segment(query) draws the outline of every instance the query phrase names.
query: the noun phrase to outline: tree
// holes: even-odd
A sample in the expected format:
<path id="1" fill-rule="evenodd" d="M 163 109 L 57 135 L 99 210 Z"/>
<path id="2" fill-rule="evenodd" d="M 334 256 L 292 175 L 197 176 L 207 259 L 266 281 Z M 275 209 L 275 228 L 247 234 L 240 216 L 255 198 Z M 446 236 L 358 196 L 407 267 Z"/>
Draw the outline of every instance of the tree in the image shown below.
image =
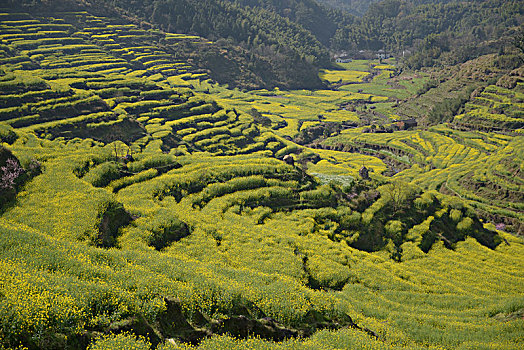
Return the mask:
<path id="1" fill-rule="evenodd" d="M 12 158 L 8 158 L 6 161 L 6 165 L 1 167 L 0 168 L 1 177 L 0 178 L 0 190 L 10 190 L 14 188 L 17 180 L 20 175 L 24 172 L 24 170 L 17 161 L 16 159 Z"/>
<path id="2" fill-rule="evenodd" d="M 408 184 L 404 182 L 396 180 L 398 181 L 392 181 L 391 183 L 381 187 L 379 190 L 382 196 L 391 204 L 394 214 L 407 207 L 409 201 L 415 193 L 415 189 Z"/>
<path id="3" fill-rule="evenodd" d="M 523 53 L 524 53 L 524 27 L 521 27 L 519 31 L 515 36 L 513 40 L 513 45 Z"/>
<path id="4" fill-rule="evenodd" d="M 392 241 L 394 245 L 393 251 L 391 253 L 390 257 L 397 262 L 401 261 L 402 254 L 402 250 L 401 246 L 402 242 L 404 229 L 404 225 L 401 221 L 395 220 L 390 220 L 385 226 L 386 231 L 387 235 Z"/>

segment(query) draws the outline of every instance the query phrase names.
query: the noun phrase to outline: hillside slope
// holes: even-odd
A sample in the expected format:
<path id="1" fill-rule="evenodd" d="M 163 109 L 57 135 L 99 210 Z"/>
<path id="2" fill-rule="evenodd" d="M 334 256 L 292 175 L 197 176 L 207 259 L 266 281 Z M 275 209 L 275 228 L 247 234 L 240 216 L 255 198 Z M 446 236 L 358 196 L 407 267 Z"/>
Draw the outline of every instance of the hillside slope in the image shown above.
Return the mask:
<path id="1" fill-rule="evenodd" d="M 343 10 L 357 16 L 361 16 L 365 14 L 370 5 L 370 4 L 379 0 L 319 0 L 318 2 L 330 7 Z"/>
<path id="2" fill-rule="evenodd" d="M 280 11 L 288 14 L 294 12 L 297 22 L 291 21 L 277 13 L 273 6 L 269 8 L 245 6 L 239 2 L 208 0 L 204 3 L 190 0 L 168 1 L 149 0 L 143 3 L 116 1 L 109 3 L 102 1 L 53 0 L 49 2 L 15 1 L 11 5 L 25 11 L 51 14 L 55 11 L 87 11 L 104 16 L 111 14 L 116 18 L 124 16 L 146 29 L 152 26 L 173 33 L 186 33 L 195 34 L 217 42 L 199 52 L 193 46 L 179 52 L 180 58 L 193 60 L 203 69 L 210 69 L 213 77 L 222 83 L 243 88 L 270 88 L 277 86 L 288 88 L 318 88 L 322 86 L 317 76 L 317 68 L 330 62 L 328 50 L 317 39 L 314 35 L 299 24 L 303 20 L 310 24 L 316 23 L 318 15 L 311 7 L 306 6 L 304 11 L 297 10 L 301 3 L 295 4 L 297 11 Z M 325 13 L 322 18 L 323 26 L 316 26 L 319 35 L 327 42 L 335 28 L 330 28 L 328 32 L 320 33 L 328 28 L 325 24 L 327 18 Z"/>
<path id="3" fill-rule="evenodd" d="M 482 1 L 444 1 L 440 2 L 386 0 L 373 3 L 363 17 L 348 25 L 340 27 L 332 40 L 332 49 L 356 52 L 363 49 L 376 50 L 382 49 L 399 57 L 406 55 L 405 64 L 412 69 L 427 66 L 437 66 L 461 63 L 485 54 L 500 52 L 503 47 L 510 46 L 512 39 L 523 22 L 524 6 L 521 1 L 486 0 Z"/>
<path id="4" fill-rule="evenodd" d="M 0 11 L 0 348 L 57 349 L 334 349 L 517 349 L 522 346 L 524 265 L 522 238 L 508 233 L 521 231 L 523 186 L 522 85 L 520 70 L 512 70 L 468 100 L 465 111 L 448 125 L 391 132 L 363 132 L 367 117 L 382 118 L 376 110 L 392 112 L 395 99 L 410 95 L 427 77 L 401 81 L 390 87 L 396 67 L 378 62 L 351 62 L 362 71 L 325 70 L 323 76 L 332 89 L 315 91 L 263 90 L 244 92 L 214 82 L 209 72 L 184 56 L 216 45 L 199 36 L 166 32 L 139 24 L 117 12 L 99 15 L 86 11 L 24 13 L 17 10 Z M 290 141 L 308 122 L 314 127 L 328 125 L 311 144 Z M 482 119 L 484 128 L 505 117 L 504 130 L 475 130 L 475 118 Z M 359 171 L 365 162 L 370 172 Z M 351 121 L 345 130 L 335 128 Z"/>

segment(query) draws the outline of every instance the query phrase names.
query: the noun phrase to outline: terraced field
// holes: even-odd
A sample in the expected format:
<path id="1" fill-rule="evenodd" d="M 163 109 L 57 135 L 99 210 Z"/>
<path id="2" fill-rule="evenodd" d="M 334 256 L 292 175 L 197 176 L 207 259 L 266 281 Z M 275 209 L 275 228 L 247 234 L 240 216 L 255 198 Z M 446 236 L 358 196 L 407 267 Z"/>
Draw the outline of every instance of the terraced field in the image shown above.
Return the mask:
<path id="1" fill-rule="evenodd" d="M 487 87 L 469 103 L 466 104 L 466 112 L 455 117 L 454 124 L 461 129 L 473 129 L 486 131 L 495 130 L 503 132 L 511 132 L 524 133 L 523 102 L 524 104 L 524 82 L 517 82 L 515 86 L 511 89 L 493 85 Z"/>
<path id="2" fill-rule="evenodd" d="M 394 174 L 394 178 L 413 183 L 425 189 L 435 189 L 445 193 L 456 195 L 478 208 L 485 220 L 498 224 L 507 225 L 515 232 L 522 233 L 522 175 L 522 137 L 518 136 L 495 135 L 491 133 L 471 132 L 458 131 L 444 126 L 435 126 L 426 131 L 407 131 L 391 133 L 363 134 L 357 130 L 344 132 L 340 135 L 326 140 L 319 147 L 343 151 L 363 153 L 381 158 L 388 166 L 388 174 Z"/>
<path id="3" fill-rule="evenodd" d="M 150 44 L 163 40 L 167 50 L 179 40 L 203 40 L 199 38 L 145 31 L 133 25 L 112 25 L 109 19 L 99 18 L 83 13 L 63 13 L 61 19 L 37 20 L 27 15 L 3 14 L 2 39 L 9 51 L 4 51 L 3 63 L 1 120 L 19 130 L 32 132 L 43 138 L 63 137 L 68 139 L 94 135 L 98 141 L 124 140 L 132 150 L 144 148 L 150 141 L 163 139 L 166 146 L 182 140 L 181 149 L 193 148 L 218 154 L 234 154 L 251 142 L 246 152 L 263 148 L 268 142 L 273 142 L 271 150 L 277 151 L 285 145 L 273 137 L 261 137 L 265 142 L 252 143 L 253 137 L 260 136 L 259 131 L 251 127 L 251 121 L 232 110 L 218 106 L 214 100 L 193 94 L 186 79 L 206 78 L 206 74 L 192 69 L 188 64 L 174 60 L 172 55 Z M 47 38 L 47 29 L 66 29 L 53 32 L 53 39 Z M 76 26 L 82 27 L 82 31 L 76 31 Z M 225 138 L 227 143 L 219 144 Z"/>
<path id="4" fill-rule="evenodd" d="M 395 249 L 392 240 L 384 250 L 369 252 L 351 247 L 360 241 L 351 228 L 370 216 L 383 221 L 380 207 L 376 203 L 363 212 L 338 207 L 337 189 L 329 185 L 321 186 L 291 166 L 267 158 L 264 153 L 230 157 L 189 156 L 175 157 L 155 151 L 136 154 L 136 159 L 124 165 L 113 161 L 113 148 L 88 141 L 40 141 L 28 135 L 10 147 L 17 154 L 45 159 L 45 172 L 34 179 L 18 197 L 18 204 L 2 216 L 2 245 L 7 248 L 2 254 L 2 319 L 15 326 L 16 333 L 3 333 L 3 343 L 20 340 L 38 347 L 68 346 L 89 341 L 79 333 L 66 339 L 54 334 L 70 333 L 83 324 L 104 333 L 105 328 L 120 332 L 119 324 L 127 324 L 148 339 L 137 342 L 156 344 L 159 340 L 153 329 L 164 337 L 194 341 L 211 331 L 222 334 L 214 325 L 226 314 L 231 323 L 242 315 L 255 319 L 271 316 L 290 331 L 308 336 L 309 329 L 337 328 L 344 324 L 370 330 L 372 334 L 355 329 L 323 330 L 306 339 L 291 339 L 277 345 L 260 339 L 241 341 L 218 335 L 202 342 L 200 348 L 262 347 L 289 348 L 333 348 L 334 344 L 359 348 L 410 349 L 445 348 L 475 349 L 481 346 L 515 350 L 521 340 L 521 321 L 513 315 L 522 307 L 522 240 L 501 232 L 504 242 L 492 250 L 471 237 L 454 245 L 454 250 L 444 247 L 445 241 L 434 244 L 426 254 L 419 246 L 429 227 L 443 219 L 462 223 L 471 213 L 452 198 L 419 196 L 415 203 L 440 203 L 432 217 L 409 228 L 400 263 L 388 258 Z M 164 326 L 166 296 L 176 296 L 189 323 L 174 330 Z M 102 336 L 95 344 L 101 348 L 114 344 L 138 344 L 132 335 Z M 127 226 L 119 231 L 104 228 L 107 219 Z M 132 320 L 135 314 L 142 314 L 150 328 Z M 167 342 L 166 348 L 178 348 Z M 41 331 L 45 337 L 35 337 Z"/>
<path id="5" fill-rule="evenodd" d="M 522 189 L 520 179 L 522 156 L 518 152 L 512 155 L 515 161 L 503 160 L 501 164 L 508 164 L 508 168 L 499 164 L 507 152 L 506 147 L 511 143 L 510 149 L 521 148 L 519 116 L 522 112 L 520 70 L 515 70 L 500 78 L 498 86 L 492 85 L 481 90 L 466 105 L 467 113 L 456 116 L 449 126 L 442 125 L 419 131 L 407 131 L 383 132 L 396 124 L 391 121 L 399 118 L 406 103 L 386 102 L 392 100 L 397 101 L 416 94 L 427 79 L 410 73 L 391 78 L 390 66 L 381 67 L 372 62 L 368 68 L 358 61 L 343 65 L 347 70 L 356 72 L 374 67 L 386 68 L 370 82 L 343 85 L 334 90 L 307 92 L 292 92 L 282 91 L 242 94 L 215 86 L 207 89 L 219 96 L 225 96 L 228 103 L 246 111 L 250 108 L 255 108 L 271 119 L 273 129 L 282 135 L 297 136 L 297 131 L 305 132 L 326 122 L 341 122 L 353 126 L 374 122 L 386 126 L 377 133 L 363 133 L 365 128 L 342 129 L 339 136 L 324 137 L 310 145 L 309 151 L 318 154 L 322 160 L 307 164 L 311 173 L 333 175 L 349 174 L 355 177 L 359 168 L 364 164 L 378 174 L 394 175 L 400 179 L 417 184 L 425 189 L 436 189 L 446 193 L 460 196 L 478 209 L 485 220 L 517 232 L 522 232 Z M 486 161 L 501 170 L 500 174 L 514 174 L 512 184 L 508 183 L 509 176 L 491 175 L 491 166 L 485 168 Z M 287 112 L 289 103 L 297 111 Z M 492 179 L 486 182 L 477 180 L 488 176 Z M 286 127 L 278 128 L 283 120 L 288 123 Z M 479 171 L 486 175 L 472 175 Z M 281 119 L 276 119 L 272 113 L 276 113 Z M 315 119 L 315 112 L 322 114 Z M 493 130 L 501 132 L 494 135 Z M 371 108 L 364 112 L 364 107 Z"/>
<path id="6" fill-rule="evenodd" d="M 198 91 L 213 95 L 215 99 L 244 112 L 249 113 L 254 109 L 264 117 L 269 118 L 270 126 L 278 135 L 292 137 L 297 136 L 299 132 L 309 127 L 331 122 L 344 123 L 349 126 L 376 121 L 383 123 L 399 118 L 393 107 L 397 105 L 398 101 L 414 95 L 427 78 L 422 75 L 407 74 L 390 79 L 395 73 L 394 66 L 385 64 L 379 65 L 378 61 L 356 61 L 352 63 L 339 65 L 337 70 L 330 70 L 327 81 L 330 89 L 313 91 L 303 90 L 285 91 L 277 88 L 271 91 L 265 90 L 258 90 L 246 92 L 232 90 L 208 80 L 189 80 Z M 328 73 L 320 73 L 321 77 Z M 362 77 L 366 77 L 366 82 L 363 81 Z"/>
<path id="7" fill-rule="evenodd" d="M 374 63 L 370 73 L 362 62 L 355 62 L 343 72 L 358 71 L 372 80 L 315 91 L 237 91 L 218 85 L 188 63 L 177 60 L 176 42 L 187 40 L 203 45 L 213 44 L 199 37 L 148 30 L 112 18 L 96 17 L 84 12 L 58 13 L 51 18 L 5 12 L 0 14 L 0 158 L 2 179 L 19 172 L 11 187 L 2 187 L 0 229 L 0 347 L 40 349 L 184 349 L 197 347 L 204 349 L 518 349 L 522 347 L 524 266 L 522 237 L 508 233 L 523 233 L 524 142 L 516 123 L 485 133 L 473 119 L 478 117 L 486 128 L 499 112 L 512 119 L 521 118 L 521 83 L 491 85 L 470 100 L 465 113 L 449 124 L 391 132 L 401 108 L 397 100 L 408 99 L 428 80 L 425 75 L 396 74 L 393 66 Z M 299 145 L 290 139 L 318 127 L 321 135 Z M 371 172 L 366 181 L 359 172 L 364 164 Z"/>

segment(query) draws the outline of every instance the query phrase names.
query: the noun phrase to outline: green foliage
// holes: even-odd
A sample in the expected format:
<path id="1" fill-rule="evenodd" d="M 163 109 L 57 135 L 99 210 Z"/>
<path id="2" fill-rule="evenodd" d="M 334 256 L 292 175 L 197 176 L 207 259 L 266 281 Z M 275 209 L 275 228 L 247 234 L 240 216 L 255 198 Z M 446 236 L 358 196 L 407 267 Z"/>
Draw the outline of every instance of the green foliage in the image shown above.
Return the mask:
<path id="1" fill-rule="evenodd" d="M 10 144 L 14 143 L 18 137 L 12 127 L 3 123 L 0 123 L 0 142 L 2 143 L 4 142 Z"/>
<path id="2" fill-rule="evenodd" d="M 337 201 L 336 198 L 336 194 L 334 190 L 329 186 L 325 185 L 313 190 L 305 191 L 300 193 L 300 200 L 309 204 L 315 207 L 323 207 L 336 206 Z"/>
<path id="3" fill-rule="evenodd" d="M 188 0 L 173 2 L 174 3 L 151 0 L 143 4 L 132 4 L 120 1 L 115 2 L 110 5 L 156 25 L 170 33 L 159 40 L 177 50 L 177 58 L 186 61 L 190 58 L 201 68 L 210 69 L 213 78 L 227 84 L 243 87 L 305 86 L 321 87 L 320 81 L 316 76 L 316 66 L 329 64 L 329 55 L 327 49 L 317 40 L 319 39 L 327 45 L 336 25 L 325 10 L 313 2 L 308 2 L 306 11 L 302 10 L 303 2 L 287 4 L 298 11 L 292 10 L 278 2 L 257 4 L 241 1 L 208 0 L 204 3 Z M 151 34 L 144 30 L 122 26 L 122 32 L 117 36 L 110 32 L 105 32 L 99 28 L 84 31 L 81 20 L 77 24 L 86 35 L 91 34 L 96 41 L 112 46 L 114 42 L 127 43 L 133 40 L 157 39 L 157 33 Z M 147 57 L 133 57 L 147 69 L 164 65 L 163 71 L 183 73 L 182 66 L 173 65 L 161 55 L 155 55 L 151 51 Z M 198 36 L 192 35 L 170 34 L 176 32 L 189 32 L 214 40 L 211 44 Z M 199 72 L 190 76 L 195 79 L 208 76 Z M 223 50 L 227 50 L 229 55 L 222 55 Z M 200 51 L 199 55 L 194 55 L 194 51 Z M 96 5 L 105 6 L 102 1 Z M 240 48 L 238 44 L 249 49 Z"/>
<path id="4" fill-rule="evenodd" d="M 336 261 L 328 260 L 322 257 L 313 255 L 315 256 L 309 256 L 307 260 L 307 270 L 309 274 L 309 279 L 308 284 L 313 288 L 323 288 L 339 290 L 345 285 L 351 276 L 350 269 L 346 266 L 342 265 Z"/>
<path id="5" fill-rule="evenodd" d="M 405 183 L 399 181 L 395 181 L 391 183 L 384 186 L 379 189 L 381 196 L 388 204 L 392 206 L 393 210 L 395 213 L 408 207 L 411 200 L 415 197 L 417 193 L 417 189 Z"/>
<path id="6" fill-rule="evenodd" d="M 96 187 L 104 187 L 108 185 L 112 181 L 118 179 L 122 176 L 122 171 L 120 165 L 114 162 L 106 162 L 96 166 L 89 170 L 83 178 L 84 181 L 86 181 Z"/>
<path id="7" fill-rule="evenodd" d="M 522 140 L 515 131 L 522 113 L 520 71 L 501 71 L 518 64 L 518 56 L 494 59 L 490 56 L 438 74 L 393 71 L 394 67 L 367 61 L 354 62 L 333 74 L 367 76 L 370 82 L 327 90 L 307 91 L 265 90 L 242 92 L 214 83 L 195 64 L 218 62 L 210 68 L 230 76 L 241 66 L 247 87 L 259 78 L 248 72 L 266 72 L 265 83 L 286 82 L 282 88 L 317 74 L 311 63 L 319 64 L 324 50 L 303 28 L 324 39 L 334 28 L 322 20 L 325 12 L 310 1 L 237 1 L 116 3 L 103 6 L 125 6 L 131 16 L 174 27 L 195 24 L 194 32 L 216 31 L 216 38 L 228 34 L 243 48 L 222 41 L 216 45 L 194 35 L 170 34 L 125 22 L 114 12 L 109 19 L 84 12 L 52 13 L 58 2 L 47 2 L 46 18 L 0 12 L 1 37 L 0 114 L 11 126 L 0 125 L 0 136 L 28 173 L 0 220 L 0 348 L 63 349 L 140 348 L 190 348 L 182 342 L 195 343 L 202 349 L 240 348 L 363 349 L 516 348 L 521 341 L 522 241 L 504 232 L 522 228 Z M 403 119 L 397 114 L 416 99 L 421 114 L 442 103 L 450 117 L 459 94 L 465 96 L 464 115 L 448 125 L 394 131 L 390 119 Z M 354 28 L 372 18 L 384 24 L 378 35 L 397 19 L 420 14 L 420 7 L 388 0 L 373 7 Z M 236 339 L 223 334 L 217 325 L 235 322 L 254 338 Z M 470 125 L 483 119 L 482 128 L 505 122 L 501 132 L 476 132 Z M 276 342 L 267 333 L 269 327 L 300 337 Z M 422 44 L 442 51 L 444 35 L 430 37 Z M 305 147 L 281 136 L 292 136 L 302 129 Z M 369 169 L 370 180 L 355 180 L 362 165 Z M 277 158 L 293 153 L 297 164 L 291 167 Z M 442 5 L 442 26 L 447 25 L 450 6 Z M 372 133 L 362 133 L 366 120 L 377 125 Z M 42 163 L 41 171 L 31 171 L 32 158 Z M 331 12 L 330 17 L 349 22 L 349 18 Z M 373 19 L 361 35 L 376 28 Z M 425 38 L 424 28 L 410 36 Z M 434 7 L 426 5 L 424 15 L 431 15 Z M 446 87 L 441 76 L 453 75 Z M 400 44 L 408 34 L 396 33 Z M 446 97 L 426 103 L 440 93 Z M 193 64 L 184 62 L 190 53 Z M 226 64 L 238 59 L 231 69 Z"/>
<path id="8" fill-rule="evenodd" d="M 407 48 L 414 48 L 414 52 L 405 59 L 406 66 L 417 69 L 423 66 L 432 66 L 442 62 L 454 64 L 466 61 L 484 54 L 497 52 L 497 49 L 505 45 L 504 41 L 498 41 L 500 33 L 505 32 L 507 36 L 513 36 L 510 27 L 519 24 L 518 15 L 522 9 L 521 4 L 497 0 L 484 1 L 480 4 L 475 2 L 441 1 L 437 3 L 429 3 L 425 1 L 406 1 L 391 0 L 376 2 L 371 5 L 365 15 L 344 26 L 340 26 L 332 40 L 333 47 L 339 50 L 350 49 L 356 52 L 361 49 L 376 50 L 383 49 L 389 52 L 396 52 L 400 55 Z M 383 21 L 387 21 L 388 25 L 382 26 Z"/>
<path id="9" fill-rule="evenodd" d="M 462 232 L 467 233 L 471 231 L 473 227 L 473 223 L 474 223 L 472 219 L 468 217 L 466 217 L 457 224 L 457 230 L 461 231 Z"/>
<path id="10" fill-rule="evenodd" d="M 98 211 L 97 218 L 95 222 L 95 230 L 91 232 L 85 232 L 90 243 L 100 247 L 104 247 L 107 248 L 115 246 L 117 242 L 117 238 L 120 233 L 120 228 L 127 225 L 131 220 L 130 216 L 124 209 L 123 205 L 113 200 L 108 200 L 98 204 Z"/>
<path id="11" fill-rule="evenodd" d="M 154 219 L 147 222 L 145 226 L 146 231 L 145 238 L 147 244 L 158 250 L 165 248 L 174 242 L 179 240 L 189 235 L 190 234 L 190 230 L 187 224 L 174 217 L 170 216 L 169 212 L 163 213 L 161 212 L 156 215 Z"/>
<path id="12" fill-rule="evenodd" d="M 459 114 L 460 109 L 468 99 L 465 97 L 458 97 L 446 99 L 440 104 L 436 106 L 431 111 L 428 118 L 431 123 L 446 122 L 452 120 L 453 116 Z"/>
<path id="13" fill-rule="evenodd" d="M 452 209 L 450 212 L 450 217 L 453 221 L 458 223 L 460 221 L 462 217 L 462 213 L 461 211 L 456 209 Z"/>
<path id="14" fill-rule="evenodd" d="M 386 232 L 392 239 L 397 240 L 401 237 L 402 231 L 404 230 L 402 222 L 397 220 L 392 220 L 387 222 L 385 226 Z"/>

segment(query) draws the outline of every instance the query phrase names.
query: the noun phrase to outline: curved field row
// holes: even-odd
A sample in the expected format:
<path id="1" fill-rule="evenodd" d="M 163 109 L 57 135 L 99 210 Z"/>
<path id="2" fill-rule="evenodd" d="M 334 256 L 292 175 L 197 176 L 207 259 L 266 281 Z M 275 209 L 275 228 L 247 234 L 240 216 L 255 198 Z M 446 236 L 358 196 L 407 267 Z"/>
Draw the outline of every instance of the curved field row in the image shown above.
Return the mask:
<path id="1" fill-rule="evenodd" d="M 40 38 L 37 30 L 34 35 L 20 36 L 9 34 L 3 40 L 13 56 L 22 53 L 22 60 L 5 61 L 5 67 L 14 72 L 5 74 L 0 84 L 5 95 L 3 107 L 0 111 L 1 119 L 9 122 L 13 127 L 36 132 L 41 136 L 74 138 L 89 133 L 80 131 L 84 126 L 96 132 L 102 140 L 111 141 L 111 133 L 126 134 L 125 140 L 136 141 L 134 147 L 143 148 L 150 142 L 167 142 L 166 147 L 170 148 L 181 142 L 180 152 L 206 151 L 218 154 L 248 153 L 263 149 L 268 142 L 251 142 L 260 133 L 249 120 L 230 110 L 224 111 L 215 102 L 194 96 L 190 90 L 178 88 L 178 80 L 206 77 L 194 69 L 195 74 L 187 73 L 189 67 L 186 63 L 173 60 L 173 56 L 151 45 L 151 41 L 139 37 L 146 32 L 132 25 L 111 25 L 106 18 L 94 18 L 86 13 L 74 14 L 65 13 L 64 17 L 72 26 L 89 21 L 93 24 L 70 36 L 69 31 L 55 32 L 52 38 Z M 33 75 L 22 74 L 15 70 L 18 63 L 33 64 Z M 6 22 L 2 25 L 16 29 L 30 24 L 25 22 Z M 100 40 L 114 39 L 118 41 L 108 51 Z M 285 146 L 282 141 L 273 140 L 272 149 L 275 153 Z M 131 44 L 127 38 L 119 40 L 124 35 L 139 35 Z M 43 22 L 35 19 L 28 19 L 34 27 Z M 177 81 L 168 80 L 174 74 Z M 152 76 L 165 71 L 169 73 Z M 113 112 L 109 114 L 98 114 L 101 112 Z"/>
<path id="2" fill-rule="evenodd" d="M 397 176 L 425 188 L 438 189 L 442 192 L 456 195 L 464 199 L 477 208 L 485 220 L 518 233 L 522 232 L 523 208 L 522 204 L 524 189 L 521 173 L 522 153 L 521 155 L 522 142 L 521 138 L 515 138 L 492 154 L 478 159 L 472 159 L 461 164 L 457 164 L 448 168 L 431 170 L 426 172 L 419 167 L 414 167 L 399 174 Z"/>
<path id="3" fill-rule="evenodd" d="M 104 302 L 110 315 L 126 310 L 120 319 L 146 308 L 157 318 L 158 291 L 179 298 L 186 313 L 199 311 L 211 315 L 235 313 L 234 308 L 244 304 L 287 325 L 299 326 L 312 310 L 321 315 L 349 314 L 360 325 L 374 331 L 380 337 L 376 344 L 388 348 L 398 348 L 399 342 L 413 350 L 430 341 L 447 348 L 483 345 L 497 339 L 494 334 L 504 334 L 504 339 L 493 343 L 501 349 L 518 343 L 518 324 L 497 320 L 513 310 L 523 277 L 520 258 L 522 244 L 510 236 L 503 236 L 508 241 L 491 250 L 468 237 L 450 250 L 437 243 L 425 254 L 417 245 L 416 239 L 403 244 L 402 262 L 390 261 L 388 250 L 369 253 L 353 248 L 337 235 L 351 235 L 337 228 L 359 211 L 344 211 L 337 206 L 336 189 L 315 184 L 299 170 L 262 153 L 243 156 L 215 157 L 196 154 L 176 157 L 159 151 L 135 152 L 133 160 L 126 163 L 115 162 L 113 145 L 104 146 L 79 140 L 41 142 L 28 136 L 13 145 L 15 152 L 27 152 L 47 160 L 44 173 L 30 184 L 17 206 L 3 215 L 4 240 L 17 239 L 17 251 L 25 251 L 25 265 L 9 264 L 11 272 L 22 268 L 34 277 L 36 269 L 45 275 L 45 279 L 28 283 L 46 295 L 55 293 L 54 284 L 63 286 L 50 315 L 41 318 L 54 328 L 53 318 L 67 301 L 70 310 L 80 310 L 66 317 L 70 325 L 88 320 L 96 330 L 104 324 L 94 320 L 101 314 L 90 306 Z M 111 239 L 97 231 L 97 222 L 112 210 L 118 213 L 116 203 L 121 203 L 135 218 L 134 224 L 125 227 Z M 307 348 L 323 334 L 329 339 L 340 336 L 350 342 L 361 336 L 359 331 L 338 330 L 295 341 Z M 22 332 L 32 333 L 33 326 L 27 313 L 21 313 L 14 321 Z M 380 217 L 379 205 L 372 204 L 362 215 Z M 50 236 L 54 237 L 54 255 L 43 254 Z M 442 216 L 458 215 L 457 204 L 452 204 Z M 27 290 L 19 287 L 4 295 L 14 298 Z M 105 251 L 85 244 L 119 246 Z M 258 137 L 261 142 L 274 142 L 273 136 Z M 86 281 L 81 294 L 75 293 L 81 281 Z M 19 310 L 30 310 L 32 305 L 17 304 Z M 36 247 L 20 237 L 39 240 Z M 215 345 L 221 337 L 203 341 Z M 459 216 L 468 215 L 464 207 Z M 186 232 L 181 222 L 191 227 Z M 2 252 L 4 259 L 12 250 Z M 102 295 L 97 291 L 105 285 Z"/>
<path id="4" fill-rule="evenodd" d="M 511 132 L 520 130 L 524 128 L 524 94 L 518 85 L 511 89 L 506 88 L 494 85 L 490 85 L 484 89 L 484 91 L 474 98 L 470 103 L 466 104 L 466 112 L 454 118 L 454 124 L 461 128 L 465 128 L 477 130 L 496 130 L 506 132 Z"/>
<path id="5" fill-rule="evenodd" d="M 158 49 L 157 45 L 151 45 L 152 42 L 163 42 L 163 45 L 168 45 L 168 49 L 172 51 L 176 50 L 175 47 L 179 41 L 189 40 L 193 41 L 198 40 L 204 44 L 201 38 L 191 36 L 167 34 L 143 30 L 134 25 L 118 25 L 110 24 L 110 19 L 106 18 L 91 16 L 87 14 L 77 14 L 77 15 L 64 17 L 72 24 L 82 28 L 82 31 L 77 34 L 83 37 L 110 49 L 112 53 L 127 60 L 132 64 L 137 64 L 149 74 L 160 73 L 166 76 L 175 76 L 189 73 L 189 78 L 207 79 L 207 74 L 194 69 L 185 62 L 177 60 L 173 54 L 168 54 L 164 51 Z M 93 18 L 97 20 L 97 27 L 86 27 L 82 25 Z"/>
<path id="6" fill-rule="evenodd" d="M 84 13 L 62 14 L 79 32 L 71 35 L 75 46 L 40 47 L 36 37 L 15 37 L 22 52 L 6 41 L 0 79 L 0 113 L 15 129 L 2 124 L 1 137 L 12 132 L 7 146 L 27 168 L 39 160 L 42 172 L 29 181 L 0 219 L 0 321 L 0 342 L 8 347 L 61 348 L 80 343 L 87 347 L 93 335 L 106 334 L 94 342 L 124 339 L 128 344 L 147 343 L 130 335 L 109 335 L 111 329 L 147 327 L 143 334 L 152 341 L 176 338 L 212 349 L 231 348 L 315 348 L 438 349 L 519 348 L 522 342 L 523 241 L 499 230 L 522 223 L 522 140 L 514 137 L 459 131 L 446 127 L 388 133 L 362 133 L 362 128 L 349 129 L 336 136 L 327 133 L 320 144 L 350 147 L 353 153 L 301 147 L 268 129 L 288 119 L 288 132 L 297 132 L 304 117 L 311 122 L 330 120 L 357 122 L 360 111 L 334 110 L 332 106 L 353 100 L 368 104 L 386 99 L 362 92 L 324 91 L 261 91 L 242 94 L 200 79 L 197 71 L 181 74 L 185 62 L 166 62 L 172 54 L 155 48 L 163 33 L 143 30 Z M 239 319 L 277 325 L 286 332 L 303 336 L 275 343 L 258 338 L 244 340 L 211 334 L 214 325 Z M 54 24 L 25 15 L 0 15 L 2 34 L 9 35 Z M 358 181 L 357 172 L 363 164 L 371 170 L 371 181 Z M 406 167 L 390 179 L 382 175 L 392 164 Z M 209 93 L 220 93 L 218 102 L 187 87 L 192 84 Z M 481 216 L 498 227 L 481 222 L 474 209 L 498 216 Z M 294 153 L 296 166 L 276 159 Z M 20 65 L 33 69 L 21 74 Z M 375 79 L 386 80 L 387 70 Z M 318 180 L 305 171 L 320 173 Z M 320 109 L 313 106 L 325 100 Z"/>

